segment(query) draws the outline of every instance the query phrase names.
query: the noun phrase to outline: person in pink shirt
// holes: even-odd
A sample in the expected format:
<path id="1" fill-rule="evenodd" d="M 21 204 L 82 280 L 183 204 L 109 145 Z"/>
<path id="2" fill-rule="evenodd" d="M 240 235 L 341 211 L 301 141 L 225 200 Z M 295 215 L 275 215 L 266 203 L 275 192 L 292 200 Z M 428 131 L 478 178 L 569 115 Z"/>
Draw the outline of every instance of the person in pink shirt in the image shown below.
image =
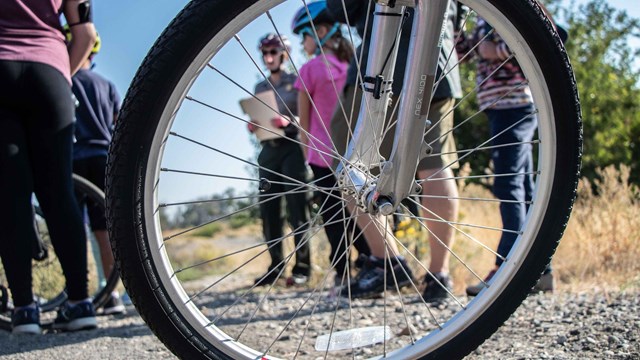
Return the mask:
<path id="1" fill-rule="evenodd" d="M 348 247 L 350 235 L 359 235 L 359 229 L 347 230 L 345 226 L 345 214 L 340 192 L 336 188 L 336 180 L 331 167 L 336 157 L 329 130 L 332 116 L 338 104 L 338 93 L 335 89 L 342 89 L 345 85 L 349 63 L 354 54 L 352 44 L 342 36 L 339 24 L 332 21 L 326 11 L 326 4 L 323 0 L 308 4 L 308 13 L 306 8 L 300 9 L 294 18 L 292 29 L 294 33 L 301 36 L 303 48 L 307 55 L 314 57 L 300 68 L 298 78 L 294 85 L 298 92 L 298 109 L 300 121 L 302 142 L 307 161 L 314 175 L 313 184 L 319 188 L 315 201 L 319 203 L 324 224 L 324 229 L 331 246 L 330 262 L 336 271 L 335 284 L 344 283 L 347 275 L 349 256 Z M 358 239 L 354 244 L 360 254 L 370 255 L 370 251 L 365 239 Z"/>

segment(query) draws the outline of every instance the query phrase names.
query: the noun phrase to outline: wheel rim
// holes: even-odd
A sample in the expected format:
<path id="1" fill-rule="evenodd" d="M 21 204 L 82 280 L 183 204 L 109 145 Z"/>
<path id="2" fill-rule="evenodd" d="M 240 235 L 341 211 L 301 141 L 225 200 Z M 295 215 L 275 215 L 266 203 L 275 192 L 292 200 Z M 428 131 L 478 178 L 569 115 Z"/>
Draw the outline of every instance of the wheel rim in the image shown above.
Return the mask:
<path id="1" fill-rule="evenodd" d="M 169 102 L 165 108 L 151 146 L 145 178 L 144 199 L 144 220 L 151 253 L 161 285 L 186 322 L 204 338 L 219 349 L 236 358 L 254 358 L 265 354 L 259 349 L 254 350 L 235 340 L 222 330 L 209 324 L 211 317 L 204 314 L 195 302 L 189 300 L 192 295 L 183 286 L 175 272 L 175 267 L 168 252 L 158 214 L 161 202 L 158 198 L 158 184 L 162 184 L 163 157 L 169 135 L 177 115 L 189 92 L 196 82 L 220 44 L 226 44 L 246 24 L 267 10 L 281 3 L 281 1 L 260 1 L 231 22 L 207 44 L 193 62 L 174 90 Z M 539 150 L 534 201 L 527 215 L 525 234 L 519 237 L 506 263 L 511 270 L 503 266 L 487 290 L 472 301 L 461 299 L 459 312 L 441 324 L 442 329 L 431 331 L 428 335 L 416 341 L 414 346 L 409 345 L 395 352 L 386 353 L 391 357 L 395 355 L 405 358 L 413 358 L 426 354 L 442 345 L 465 329 L 469 323 L 478 318 L 499 297 L 510 282 L 529 251 L 545 216 L 553 184 L 556 155 L 555 150 L 556 138 L 550 96 L 544 84 L 540 82 L 542 72 L 532 56 L 521 56 L 518 60 L 529 80 L 538 113 Z M 526 42 L 492 5 L 484 1 L 467 0 L 462 2 L 468 5 L 493 25 L 516 54 L 527 54 Z"/>

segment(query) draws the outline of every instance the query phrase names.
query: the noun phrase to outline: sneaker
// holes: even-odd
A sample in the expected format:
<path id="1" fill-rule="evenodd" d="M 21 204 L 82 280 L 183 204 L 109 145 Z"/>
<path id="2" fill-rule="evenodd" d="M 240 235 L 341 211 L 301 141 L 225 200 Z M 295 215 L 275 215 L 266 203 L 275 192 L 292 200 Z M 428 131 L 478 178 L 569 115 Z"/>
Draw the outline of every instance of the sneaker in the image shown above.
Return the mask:
<path id="1" fill-rule="evenodd" d="M 93 305 L 88 299 L 79 303 L 73 305 L 66 301 L 58 311 L 58 314 L 53 324 L 53 329 L 68 331 L 73 331 L 93 329 L 97 327 L 97 323 L 95 315 L 95 311 Z"/>
<path id="2" fill-rule="evenodd" d="M 422 296 L 425 302 L 429 303 L 433 303 L 440 302 L 444 300 L 449 297 L 451 292 L 453 288 L 453 284 L 448 274 L 440 272 L 433 274 L 426 274 L 425 279 L 426 286 Z"/>
<path id="3" fill-rule="evenodd" d="M 381 259 L 370 259 L 363 266 L 361 270 L 352 282 L 351 295 L 352 298 L 368 298 L 376 296 L 385 290 L 385 276 L 386 274 L 386 290 L 396 290 L 396 280 L 398 288 L 404 287 L 410 284 L 413 277 L 410 269 L 403 258 L 392 259 L 393 267 L 388 267 L 385 274 L 385 260 Z M 342 291 L 341 296 L 348 296 L 349 291 Z"/>
<path id="4" fill-rule="evenodd" d="M 292 276 L 286 279 L 286 285 L 287 287 L 298 286 L 302 286 L 308 283 L 309 279 L 309 277 L 305 275 L 301 274 L 292 274 Z"/>
<path id="5" fill-rule="evenodd" d="M 481 281 L 475 285 L 468 286 L 466 289 L 466 292 L 468 296 L 476 296 L 482 290 L 486 287 L 486 283 L 494 276 L 497 270 L 492 270 L 488 274 L 483 281 Z"/>
<path id="6" fill-rule="evenodd" d="M 109 297 L 109 298 L 102 308 L 102 315 L 117 315 L 126 313 L 126 309 L 118 293 L 114 291 Z"/>
<path id="7" fill-rule="evenodd" d="M 354 268 L 357 269 L 361 269 L 368 263 L 370 256 L 365 254 L 359 254 L 355 261 L 354 262 Z"/>
<path id="8" fill-rule="evenodd" d="M 280 270 L 279 269 L 275 269 L 269 268 L 269 269 L 266 273 L 255 279 L 254 284 L 254 285 L 259 286 L 269 286 L 273 284 L 278 278 L 280 274 Z"/>
<path id="9" fill-rule="evenodd" d="M 12 333 L 15 334 L 41 334 L 42 330 L 40 326 L 39 318 L 40 312 L 38 307 L 21 307 L 13 312 L 11 317 Z"/>
<path id="10" fill-rule="evenodd" d="M 538 281 L 531 291 L 532 293 L 549 292 L 553 292 L 554 290 L 554 280 L 552 271 L 541 275 L 540 279 Z"/>

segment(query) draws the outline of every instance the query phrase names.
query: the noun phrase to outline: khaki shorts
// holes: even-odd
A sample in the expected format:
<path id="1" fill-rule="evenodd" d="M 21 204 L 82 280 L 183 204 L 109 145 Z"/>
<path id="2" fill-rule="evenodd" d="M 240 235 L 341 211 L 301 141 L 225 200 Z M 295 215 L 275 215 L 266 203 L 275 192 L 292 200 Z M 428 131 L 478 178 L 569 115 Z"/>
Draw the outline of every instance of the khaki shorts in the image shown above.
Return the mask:
<path id="1" fill-rule="evenodd" d="M 439 169 L 447 166 L 454 169 L 459 167 L 457 159 L 456 147 L 452 131 L 454 115 L 453 107 L 456 101 L 452 98 L 449 98 L 432 103 L 427 117 L 434 125 L 424 137 L 426 142 L 432 146 L 433 150 L 432 155 L 425 158 L 418 165 L 418 170 L 431 169 Z M 345 111 L 338 105 L 331 122 L 331 134 L 333 142 L 340 153 L 344 154 L 348 143 L 352 136 L 361 102 L 363 92 L 359 89 L 355 92 L 355 86 L 349 85 L 340 98 Z M 388 160 L 393 144 L 394 126 L 387 133 L 380 147 L 380 154 Z M 398 101 L 398 96 L 392 96 L 392 105 Z M 350 125 L 344 114 L 354 119 Z M 391 110 L 387 114 L 387 124 L 391 115 Z M 336 160 L 333 166 L 337 166 Z"/>

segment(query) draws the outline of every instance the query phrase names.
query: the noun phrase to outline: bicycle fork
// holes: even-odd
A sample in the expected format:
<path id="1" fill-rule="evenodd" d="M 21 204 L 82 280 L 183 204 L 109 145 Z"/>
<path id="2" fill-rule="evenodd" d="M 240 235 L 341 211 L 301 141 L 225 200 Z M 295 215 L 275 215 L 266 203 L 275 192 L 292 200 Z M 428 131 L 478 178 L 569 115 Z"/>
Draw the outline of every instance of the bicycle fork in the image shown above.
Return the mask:
<path id="1" fill-rule="evenodd" d="M 416 183 L 415 174 L 419 161 L 432 152 L 431 147 L 424 142 L 423 135 L 431 124 L 426 118 L 430 105 L 444 33 L 444 24 L 450 0 L 378 0 L 376 5 L 366 75 L 363 80 L 363 96 L 354 135 L 347 148 L 346 159 L 338 168 L 339 180 L 342 187 L 350 189 L 347 193 L 355 197 L 358 206 L 370 213 L 388 215 L 394 212 L 401 201 L 410 195 L 421 192 L 421 186 Z M 399 110 L 392 151 L 389 160 L 383 159 L 379 153 L 379 142 L 382 138 L 388 106 L 391 98 L 391 89 L 400 36 L 400 31 L 406 7 L 414 7 L 415 11 Z M 380 175 L 376 178 L 370 174 L 370 169 L 380 166 Z"/>

